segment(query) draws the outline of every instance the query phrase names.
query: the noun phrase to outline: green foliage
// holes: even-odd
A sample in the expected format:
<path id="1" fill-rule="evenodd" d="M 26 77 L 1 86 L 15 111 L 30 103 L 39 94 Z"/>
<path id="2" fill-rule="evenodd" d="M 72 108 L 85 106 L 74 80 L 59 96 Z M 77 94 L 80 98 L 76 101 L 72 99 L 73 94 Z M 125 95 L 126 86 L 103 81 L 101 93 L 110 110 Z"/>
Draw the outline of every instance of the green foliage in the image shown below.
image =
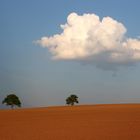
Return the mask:
<path id="1" fill-rule="evenodd" d="M 66 100 L 66 104 L 71 105 L 72 105 L 73 107 L 74 103 L 79 103 L 78 98 L 78 96 L 76 95 L 70 95 Z"/>
<path id="2" fill-rule="evenodd" d="M 16 106 L 21 107 L 21 103 L 18 97 L 14 94 L 11 94 L 7 95 L 7 96 L 2 102 L 2 104 L 5 104 L 11 106 L 12 109 L 15 105 Z"/>

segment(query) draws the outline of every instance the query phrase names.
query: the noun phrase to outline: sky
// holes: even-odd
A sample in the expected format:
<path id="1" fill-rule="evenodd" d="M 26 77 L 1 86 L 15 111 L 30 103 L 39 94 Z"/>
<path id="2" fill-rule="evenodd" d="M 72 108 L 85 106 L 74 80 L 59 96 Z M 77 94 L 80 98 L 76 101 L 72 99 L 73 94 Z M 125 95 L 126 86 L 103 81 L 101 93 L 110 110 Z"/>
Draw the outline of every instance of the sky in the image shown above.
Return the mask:
<path id="1" fill-rule="evenodd" d="M 131 1 L 127 0 L 88 0 L 84 1 L 80 0 L 73 1 L 59 0 L 61 1 L 53 0 L 0 0 L 0 74 L 0 103 L 5 96 L 13 92 L 21 99 L 23 107 L 35 107 L 59 105 L 65 105 L 65 99 L 71 94 L 76 94 L 79 98 L 79 104 L 93 104 L 116 103 L 140 103 L 140 85 L 139 87 L 140 79 L 139 75 L 140 67 L 140 20 L 139 16 L 140 10 L 140 0 L 135 0 Z M 0 104 L 0 108 L 5 108 L 5 106 Z"/>

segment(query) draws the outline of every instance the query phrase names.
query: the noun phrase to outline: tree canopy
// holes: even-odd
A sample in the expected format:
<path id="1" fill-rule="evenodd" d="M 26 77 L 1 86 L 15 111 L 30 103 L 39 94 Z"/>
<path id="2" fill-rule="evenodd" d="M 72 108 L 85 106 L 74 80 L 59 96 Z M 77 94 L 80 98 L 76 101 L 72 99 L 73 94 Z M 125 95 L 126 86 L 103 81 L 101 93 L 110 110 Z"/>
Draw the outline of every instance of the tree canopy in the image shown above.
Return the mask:
<path id="1" fill-rule="evenodd" d="M 71 105 L 72 105 L 73 107 L 74 103 L 79 103 L 78 98 L 78 96 L 76 95 L 70 95 L 70 96 L 66 98 L 66 104 Z"/>
<path id="2" fill-rule="evenodd" d="M 2 102 L 2 104 L 5 104 L 12 107 L 10 108 L 13 108 L 15 106 L 21 107 L 21 102 L 18 97 L 14 94 L 9 94 L 8 96 L 7 94 L 7 98 L 6 96 Z"/>

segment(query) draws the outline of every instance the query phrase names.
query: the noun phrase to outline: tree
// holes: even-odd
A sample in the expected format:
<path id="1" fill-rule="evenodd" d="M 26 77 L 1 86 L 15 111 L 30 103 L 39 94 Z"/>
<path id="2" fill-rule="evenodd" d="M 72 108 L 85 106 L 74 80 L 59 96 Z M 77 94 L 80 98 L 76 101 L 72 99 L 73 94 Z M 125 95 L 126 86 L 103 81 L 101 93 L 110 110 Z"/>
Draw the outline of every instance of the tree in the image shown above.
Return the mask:
<path id="1" fill-rule="evenodd" d="M 66 99 L 66 104 L 73 106 L 75 102 L 76 103 L 79 103 L 78 98 L 78 96 L 76 95 L 71 95 L 67 98 Z"/>
<path id="2" fill-rule="evenodd" d="M 7 96 L 2 102 L 2 104 L 10 105 L 13 110 L 14 105 L 15 106 L 21 107 L 21 103 L 18 97 L 14 94 L 11 94 L 7 95 Z"/>

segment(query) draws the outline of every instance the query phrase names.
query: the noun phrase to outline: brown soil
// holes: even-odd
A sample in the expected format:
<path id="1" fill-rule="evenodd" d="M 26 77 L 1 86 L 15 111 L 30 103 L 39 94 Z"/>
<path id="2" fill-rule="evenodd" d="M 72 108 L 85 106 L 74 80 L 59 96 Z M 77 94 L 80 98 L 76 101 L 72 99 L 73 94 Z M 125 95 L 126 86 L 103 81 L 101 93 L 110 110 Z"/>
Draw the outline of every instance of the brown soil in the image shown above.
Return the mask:
<path id="1" fill-rule="evenodd" d="M 26 109 L 4 110 L 0 110 L 0 140 L 140 140 L 140 104 L 130 104 L 122 105 L 93 105 L 66 107 L 52 107 L 44 108 Z"/>

